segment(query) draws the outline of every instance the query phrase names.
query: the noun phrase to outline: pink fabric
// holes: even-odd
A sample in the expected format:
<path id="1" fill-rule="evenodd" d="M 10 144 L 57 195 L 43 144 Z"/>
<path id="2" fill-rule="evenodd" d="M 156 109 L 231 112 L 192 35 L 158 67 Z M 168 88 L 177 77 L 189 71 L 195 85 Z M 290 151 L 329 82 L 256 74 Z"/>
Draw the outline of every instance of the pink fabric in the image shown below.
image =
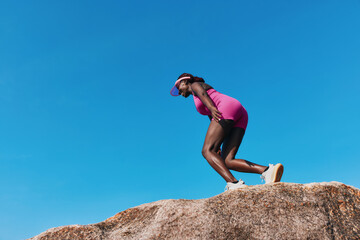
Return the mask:
<path id="1" fill-rule="evenodd" d="M 233 127 L 240 127 L 246 130 L 247 125 L 248 121 L 248 115 L 246 109 L 242 106 L 240 102 L 236 99 L 216 91 L 215 89 L 208 89 L 207 93 L 212 101 L 213 103 L 222 114 L 222 119 L 230 119 L 235 121 Z M 210 111 L 202 102 L 199 97 L 193 95 L 195 105 L 198 112 L 203 115 L 211 115 Z"/>

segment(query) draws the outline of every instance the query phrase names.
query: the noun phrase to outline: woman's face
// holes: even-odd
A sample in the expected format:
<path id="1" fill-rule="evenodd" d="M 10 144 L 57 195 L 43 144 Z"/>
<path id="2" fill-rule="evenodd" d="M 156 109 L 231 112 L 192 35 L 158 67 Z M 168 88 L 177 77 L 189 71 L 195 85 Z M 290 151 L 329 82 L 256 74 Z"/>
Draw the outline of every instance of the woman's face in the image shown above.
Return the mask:
<path id="1" fill-rule="evenodd" d="M 179 90 L 179 94 L 186 98 L 192 93 L 190 89 L 190 83 L 189 85 L 187 81 L 181 81 L 181 82 L 178 88 Z"/>

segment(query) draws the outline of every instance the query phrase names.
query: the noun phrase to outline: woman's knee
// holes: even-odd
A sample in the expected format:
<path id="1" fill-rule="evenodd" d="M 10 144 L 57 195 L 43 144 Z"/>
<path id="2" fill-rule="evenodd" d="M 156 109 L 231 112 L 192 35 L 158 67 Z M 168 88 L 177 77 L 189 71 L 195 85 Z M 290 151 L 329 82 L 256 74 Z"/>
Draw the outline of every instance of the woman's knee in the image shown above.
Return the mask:
<path id="1" fill-rule="evenodd" d="M 202 149 L 202 154 L 204 158 L 207 158 L 212 151 L 214 151 L 212 147 L 206 146 L 205 145 Z"/>
<path id="2" fill-rule="evenodd" d="M 207 158 L 208 155 L 210 151 L 208 148 L 203 147 L 202 152 L 203 157 L 206 158 Z"/>
<path id="3" fill-rule="evenodd" d="M 228 155 L 225 159 L 225 165 L 230 169 L 232 165 L 232 162 L 234 158 L 229 156 Z"/>

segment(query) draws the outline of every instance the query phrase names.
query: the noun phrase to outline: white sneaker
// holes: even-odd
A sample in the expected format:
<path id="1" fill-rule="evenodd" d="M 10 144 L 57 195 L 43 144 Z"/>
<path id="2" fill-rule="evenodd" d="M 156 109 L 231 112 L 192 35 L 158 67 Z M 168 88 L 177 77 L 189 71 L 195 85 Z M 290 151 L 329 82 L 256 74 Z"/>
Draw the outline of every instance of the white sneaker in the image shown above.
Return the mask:
<path id="1" fill-rule="evenodd" d="M 283 173 L 284 168 L 282 164 L 279 163 L 275 165 L 271 164 L 269 164 L 269 168 L 264 172 L 262 174 L 260 177 L 261 177 L 261 179 L 265 180 L 265 184 L 269 183 L 278 182 L 280 181 Z"/>
<path id="2" fill-rule="evenodd" d="M 236 183 L 228 182 L 226 186 L 224 191 L 236 189 L 241 188 L 247 187 L 248 186 L 244 184 L 246 183 L 240 179 L 239 179 L 238 183 Z"/>

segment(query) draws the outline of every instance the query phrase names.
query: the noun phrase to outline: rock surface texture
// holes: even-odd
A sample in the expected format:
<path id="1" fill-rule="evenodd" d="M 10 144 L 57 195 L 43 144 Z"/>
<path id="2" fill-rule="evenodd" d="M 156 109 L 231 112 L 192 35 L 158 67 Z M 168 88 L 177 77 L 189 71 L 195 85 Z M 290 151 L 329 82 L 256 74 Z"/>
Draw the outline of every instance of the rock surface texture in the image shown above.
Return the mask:
<path id="1" fill-rule="evenodd" d="M 93 239 L 181 239 L 288 239 L 360 239 L 360 189 L 336 182 L 324 183 L 299 184 L 289 183 L 279 183 L 250 186 L 244 189 L 231 190 L 207 199 L 193 200 L 163 200 L 128 209 L 100 223 L 85 225 L 74 225 L 52 228 L 32 238 L 32 240 L 59 239 L 63 240 L 68 239 L 74 240 Z"/>

